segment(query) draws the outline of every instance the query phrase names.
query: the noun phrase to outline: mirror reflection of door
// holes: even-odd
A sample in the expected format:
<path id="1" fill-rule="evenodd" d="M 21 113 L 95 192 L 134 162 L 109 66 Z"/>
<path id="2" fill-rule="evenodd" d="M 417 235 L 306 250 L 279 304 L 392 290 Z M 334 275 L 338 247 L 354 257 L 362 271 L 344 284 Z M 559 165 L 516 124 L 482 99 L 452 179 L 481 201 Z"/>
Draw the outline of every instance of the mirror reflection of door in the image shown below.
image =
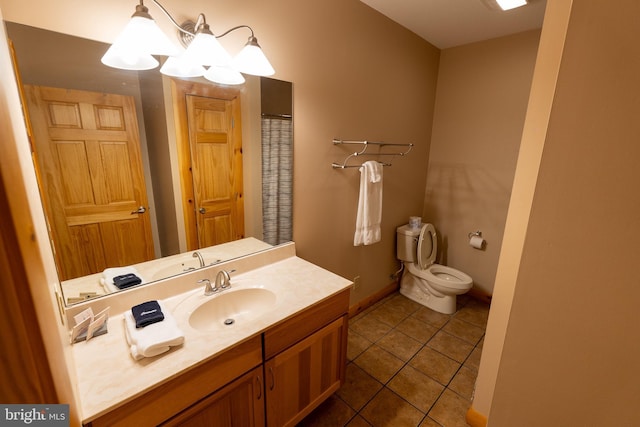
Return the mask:
<path id="1" fill-rule="evenodd" d="M 182 196 L 187 250 L 192 250 L 244 238 L 244 217 L 242 139 L 240 93 L 240 89 L 190 81 L 172 79 L 171 81 L 178 153 L 178 158 Z"/>
<path id="2" fill-rule="evenodd" d="M 25 95 L 28 107 L 41 183 L 57 257 L 59 261 L 59 276 L 63 280 L 100 272 L 109 267 L 129 265 L 154 259 L 154 252 L 149 217 L 146 211 L 148 207 L 139 146 L 139 135 L 133 97 L 129 96 L 25 85 Z"/>
<path id="3" fill-rule="evenodd" d="M 242 196 L 242 150 L 240 132 L 235 132 L 236 127 L 240 128 L 239 102 L 237 98 L 227 100 L 191 95 L 187 95 L 187 110 L 192 176 L 193 180 L 196 224 L 199 248 L 206 247 L 239 239 L 244 235 L 244 216 Z"/>

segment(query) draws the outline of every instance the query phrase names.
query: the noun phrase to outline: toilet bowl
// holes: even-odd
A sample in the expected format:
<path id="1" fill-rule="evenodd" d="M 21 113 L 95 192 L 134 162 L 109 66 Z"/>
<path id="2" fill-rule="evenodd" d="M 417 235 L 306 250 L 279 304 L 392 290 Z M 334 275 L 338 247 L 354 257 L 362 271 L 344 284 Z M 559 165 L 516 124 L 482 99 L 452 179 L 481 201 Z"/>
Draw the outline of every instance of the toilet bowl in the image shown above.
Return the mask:
<path id="1" fill-rule="evenodd" d="M 419 228 L 413 228 L 406 224 L 397 228 L 397 257 L 406 267 L 400 282 L 400 293 L 417 302 L 440 313 L 451 314 L 456 311 L 456 296 L 465 293 L 471 289 L 473 282 L 472 278 L 466 274 L 453 268 L 435 263 L 437 252 L 437 235 L 433 225 L 428 223 Z"/>

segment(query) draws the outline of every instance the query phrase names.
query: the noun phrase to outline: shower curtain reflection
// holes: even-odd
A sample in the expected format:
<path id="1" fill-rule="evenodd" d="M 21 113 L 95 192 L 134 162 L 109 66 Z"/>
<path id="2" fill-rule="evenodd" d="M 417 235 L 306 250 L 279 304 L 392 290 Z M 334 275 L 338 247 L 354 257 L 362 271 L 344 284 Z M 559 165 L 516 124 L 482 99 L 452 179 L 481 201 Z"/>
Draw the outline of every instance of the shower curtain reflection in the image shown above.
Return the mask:
<path id="1" fill-rule="evenodd" d="M 274 116 L 262 114 L 262 184 L 263 218 L 263 241 L 275 245 L 292 240 L 292 188 L 293 146 L 292 123 L 291 117 L 286 115 Z"/>

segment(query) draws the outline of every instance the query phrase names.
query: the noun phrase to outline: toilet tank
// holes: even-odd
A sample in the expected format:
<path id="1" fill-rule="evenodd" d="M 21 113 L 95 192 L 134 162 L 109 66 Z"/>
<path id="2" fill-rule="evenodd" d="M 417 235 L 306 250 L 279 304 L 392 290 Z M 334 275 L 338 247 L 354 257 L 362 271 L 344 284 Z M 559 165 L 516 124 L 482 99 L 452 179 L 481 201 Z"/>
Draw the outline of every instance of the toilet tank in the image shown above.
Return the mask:
<path id="1" fill-rule="evenodd" d="M 415 262 L 417 246 L 417 240 L 420 234 L 421 228 L 412 228 L 407 224 L 397 228 L 397 259 L 407 262 Z"/>

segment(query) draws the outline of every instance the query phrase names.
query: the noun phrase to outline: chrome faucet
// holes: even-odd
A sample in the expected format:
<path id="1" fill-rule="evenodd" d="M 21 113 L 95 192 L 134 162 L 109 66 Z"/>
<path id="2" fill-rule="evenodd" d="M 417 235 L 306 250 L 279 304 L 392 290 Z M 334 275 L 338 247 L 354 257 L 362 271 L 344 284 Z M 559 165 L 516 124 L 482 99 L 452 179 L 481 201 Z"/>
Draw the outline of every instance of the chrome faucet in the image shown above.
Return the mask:
<path id="1" fill-rule="evenodd" d="M 196 258 L 197 257 L 200 263 L 200 268 L 201 268 L 205 267 L 205 263 L 203 258 L 201 254 L 197 251 L 195 251 L 192 256 L 192 257 Z"/>
<path id="2" fill-rule="evenodd" d="M 218 287 L 212 288 L 211 281 L 208 279 L 202 279 L 197 282 L 198 283 L 205 283 L 204 296 L 209 296 L 217 292 L 219 289 Z"/>
<path id="3" fill-rule="evenodd" d="M 219 288 L 221 290 L 229 288 L 231 285 L 230 279 L 231 280 L 229 273 L 235 271 L 235 270 L 228 271 L 224 270 L 220 270 L 217 275 L 216 277 L 215 284 L 215 288 Z"/>

